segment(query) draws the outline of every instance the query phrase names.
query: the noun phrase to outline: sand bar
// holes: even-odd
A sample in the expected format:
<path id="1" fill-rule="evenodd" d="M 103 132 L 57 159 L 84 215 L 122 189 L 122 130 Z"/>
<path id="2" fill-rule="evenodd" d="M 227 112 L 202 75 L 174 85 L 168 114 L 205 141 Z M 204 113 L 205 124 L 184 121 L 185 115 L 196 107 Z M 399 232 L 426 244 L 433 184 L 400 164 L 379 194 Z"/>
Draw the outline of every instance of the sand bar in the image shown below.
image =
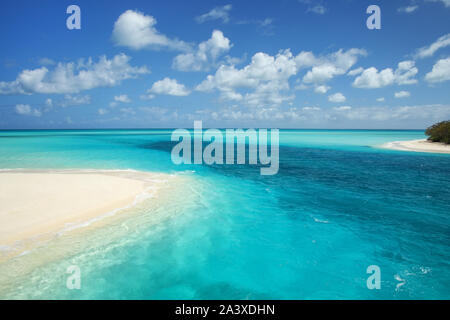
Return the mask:
<path id="1" fill-rule="evenodd" d="M 386 143 L 380 146 L 382 148 L 397 150 L 406 151 L 420 152 L 437 153 L 443 153 L 450 154 L 450 145 L 444 144 L 445 143 L 433 142 L 428 141 L 425 139 L 418 140 L 402 141 L 397 141 Z"/>
<path id="2" fill-rule="evenodd" d="M 49 172 L 32 172 L 0 171 L 0 246 L 9 246 L 21 241 L 35 238 L 45 234 L 58 232 L 70 225 L 84 222 L 109 212 L 131 205 L 151 187 L 151 179 L 143 180 L 129 178 L 130 174 L 116 174 L 109 172 L 78 172 L 74 171 L 53 173 Z M 151 173 L 145 173 L 151 177 Z"/>

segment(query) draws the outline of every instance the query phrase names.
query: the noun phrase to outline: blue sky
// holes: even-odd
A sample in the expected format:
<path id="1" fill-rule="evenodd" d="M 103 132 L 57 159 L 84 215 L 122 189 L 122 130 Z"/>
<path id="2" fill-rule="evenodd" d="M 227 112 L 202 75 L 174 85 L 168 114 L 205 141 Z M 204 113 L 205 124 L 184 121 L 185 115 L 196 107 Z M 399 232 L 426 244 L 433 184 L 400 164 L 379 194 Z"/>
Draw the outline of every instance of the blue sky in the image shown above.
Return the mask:
<path id="1" fill-rule="evenodd" d="M 262 1 L 31 1 L 17 0 L 1 2 L 0 16 L 2 47 L 0 54 L 0 129 L 99 128 L 167 128 L 192 127 L 194 120 L 203 120 L 204 127 L 350 128 L 424 128 L 435 122 L 450 119 L 450 0 L 416 0 L 380 1 L 343 0 L 329 1 L 300 0 Z M 67 6 L 77 4 L 81 10 L 81 30 L 69 30 L 66 26 Z M 367 6 L 377 4 L 381 10 L 381 30 L 369 30 L 366 25 Z"/>

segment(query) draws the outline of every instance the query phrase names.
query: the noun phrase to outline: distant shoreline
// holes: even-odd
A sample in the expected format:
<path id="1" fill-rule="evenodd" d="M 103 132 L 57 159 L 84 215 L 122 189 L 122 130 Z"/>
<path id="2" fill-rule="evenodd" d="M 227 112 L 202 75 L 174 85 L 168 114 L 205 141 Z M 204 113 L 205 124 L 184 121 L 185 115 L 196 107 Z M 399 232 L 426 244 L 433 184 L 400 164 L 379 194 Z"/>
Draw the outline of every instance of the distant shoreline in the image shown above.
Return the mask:
<path id="1" fill-rule="evenodd" d="M 446 154 L 450 154 L 450 146 L 443 143 L 437 142 L 431 142 L 425 139 L 418 139 L 420 140 L 399 141 L 395 141 L 386 143 L 380 146 L 381 148 L 395 150 L 416 152 L 439 153 Z"/>

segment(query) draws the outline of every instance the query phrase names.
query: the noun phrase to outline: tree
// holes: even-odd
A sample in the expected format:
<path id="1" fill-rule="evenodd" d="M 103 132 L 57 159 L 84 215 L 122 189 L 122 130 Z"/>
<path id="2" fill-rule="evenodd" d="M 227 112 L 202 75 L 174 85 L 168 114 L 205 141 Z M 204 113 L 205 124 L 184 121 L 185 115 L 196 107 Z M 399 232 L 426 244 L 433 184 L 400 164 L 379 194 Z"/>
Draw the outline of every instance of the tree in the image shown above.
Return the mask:
<path id="1" fill-rule="evenodd" d="M 450 144 L 450 120 L 446 120 L 448 121 L 443 121 L 432 125 L 432 126 L 428 127 L 425 133 L 425 134 L 429 136 L 427 140 L 434 142 L 442 142 L 448 144 Z"/>

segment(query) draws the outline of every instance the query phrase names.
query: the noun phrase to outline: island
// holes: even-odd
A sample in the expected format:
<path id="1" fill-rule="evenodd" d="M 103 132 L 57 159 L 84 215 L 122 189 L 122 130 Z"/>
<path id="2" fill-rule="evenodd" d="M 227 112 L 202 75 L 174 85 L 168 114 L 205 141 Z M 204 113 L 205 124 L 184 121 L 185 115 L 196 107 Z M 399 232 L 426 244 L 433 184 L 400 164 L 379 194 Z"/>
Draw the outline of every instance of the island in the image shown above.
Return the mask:
<path id="1" fill-rule="evenodd" d="M 395 141 L 386 143 L 381 146 L 382 148 L 405 151 L 421 152 L 438 153 L 445 153 L 450 154 L 450 120 L 442 121 L 431 126 L 427 128 L 425 133 L 428 137 L 428 139 L 424 139 L 404 141 Z"/>

